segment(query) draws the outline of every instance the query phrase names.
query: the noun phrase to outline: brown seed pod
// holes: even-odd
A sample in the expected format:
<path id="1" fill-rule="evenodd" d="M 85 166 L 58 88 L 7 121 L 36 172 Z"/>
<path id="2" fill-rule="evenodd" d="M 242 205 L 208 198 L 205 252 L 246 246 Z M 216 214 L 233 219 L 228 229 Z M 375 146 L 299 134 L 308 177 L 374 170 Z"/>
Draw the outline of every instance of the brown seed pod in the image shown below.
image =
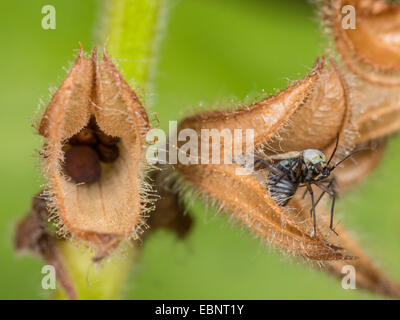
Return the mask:
<path id="1" fill-rule="evenodd" d="M 259 101 L 250 106 L 235 110 L 202 113 L 188 117 L 180 122 L 178 130 L 187 128 L 194 129 L 200 138 L 202 129 L 229 130 L 234 138 L 234 130 L 240 129 L 244 130 L 249 129 L 254 130 L 254 148 L 263 148 L 265 153 L 281 153 L 309 148 L 319 149 L 330 153 L 335 145 L 338 134 L 342 149 L 352 149 L 352 133 L 354 129 L 351 122 L 352 114 L 350 108 L 347 86 L 333 60 L 330 57 L 328 66 L 325 58 L 318 58 L 310 74 L 278 94 Z M 245 153 L 245 145 L 233 143 L 236 149 L 239 145 L 240 150 L 233 150 L 233 152 Z M 212 152 L 212 141 L 199 141 L 199 151 L 202 144 L 207 143 L 210 147 L 210 156 Z M 224 157 L 224 148 L 221 147 L 221 162 Z M 221 146 L 225 144 L 224 139 L 220 139 Z M 243 144 L 247 141 L 242 139 Z"/>
<path id="2" fill-rule="evenodd" d="M 352 265 L 356 271 L 356 287 L 369 290 L 374 293 L 383 295 L 391 298 L 400 299 L 400 285 L 393 279 L 388 276 L 378 267 L 374 261 L 361 247 L 345 228 L 340 224 L 334 223 L 336 231 L 338 232 L 339 237 L 331 233 L 327 233 L 327 241 L 337 241 L 339 245 L 345 249 L 347 254 L 356 258 L 349 261 L 347 259 L 332 261 L 327 261 L 322 264 L 323 268 L 339 279 L 343 279 L 342 267 Z M 302 198 L 301 194 L 298 194 L 291 204 L 299 209 L 297 219 L 307 219 L 309 211 L 311 208 L 310 201 Z M 324 207 L 322 202 L 318 210 L 319 212 L 318 218 L 323 224 L 327 224 L 330 215 Z M 361 160 L 366 154 L 361 153 L 359 159 Z M 326 203 L 326 197 L 322 200 Z"/>
<path id="3" fill-rule="evenodd" d="M 386 90 L 364 82 L 354 81 L 351 86 L 353 101 L 353 109 L 355 114 L 359 135 L 356 139 L 355 143 L 359 144 L 386 137 L 392 135 L 400 130 L 400 89 L 397 93 L 395 90 Z"/>
<path id="4" fill-rule="evenodd" d="M 368 82 L 384 86 L 394 86 L 398 88 L 400 85 L 400 49 L 398 43 L 398 39 L 400 35 L 400 4 L 390 4 L 382 0 L 325 0 L 323 7 L 324 17 L 334 36 L 336 48 L 346 66 L 351 72 L 356 74 Z M 346 14 L 342 13 L 342 8 L 346 5 L 351 5 L 354 9 L 355 29 L 342 26 Z"/>
<path id="5" fill-rule="evenodd" d="M 326 61 L 322 59 L 317 60 L 320 66 L 318 71 L 319 78 L 303 101 L 302 105 L 298 107 L 292 115 L 287 119 L 285 124 L 280 128 L 268 142 L 268 148 L 265 148 L 265 152 L 269 154 L 277 152 L 282 153 L 310 148 L 322 150 L 330 154 L 336 143 L 338 136 L 341 149 L 353 149 L 352 135 L 355 130 L 351 123 L 352 114 L 347 85 L 336 65 L 333 59 L 329 57 L 329 65 L 326 65 Z"/>
<path id="6" fill-rule="evenodd" d="M 221 131 L 226 130 L 231 131 L 231 136 L 234 137 L 234 129 L 241 129 L 243 133 L 248 129 L 254 130 L 254 146 L 257 148 L 266 143 L 276 133 L 279 128 L 283 126 L 290 117 L 301 105 L 312 90 L 319 78 L 320 74 L 324 67 L 324 62 L 318 59 L 313 69 L 308 76 L 303 79 L 298 81 L 290 87 L 276 95 L 267 98 L 255 103 L 248 107 L 242 108 L 236 110 L 218 111 L 197 114 L 183 119 L 179 124 L 178 131 L 188 128 L 193 129 L 198 133 L 198 137 L 201 137 L 201 130 L 204 129 Z M 235 148 L 240 148 L 239 153 L 245 152 L 244 140 L 242 145 L 234 142 Z M 212 155 L 212 142 L 208 141 L 201 141 L 199 144 L 209 143 L 210 149 L 209 155 Z M 224 157 L 224 149 L 222 146 L 220 156 L 222 160 Z M 220 146 L 224 145 L 224 140 L 220 138 Z"/>
<path id="7" fill-rule="evenodd" d="M 94 85 L 94 66 L 93 61 L 85 58 L 82 49 L 74 65 L 63 82 L 60 87 L 53 96 L 41 120 L 38 131 L 43 136 L 50 139 L 50 134 L 55 132 L 59 135 L 58 140 L 70 138 L 84 128 L 89 121 L 91 113 L 90 102 L 90 98 L 92 94 Z"/>
<path id="8" fill-rule="evenodd" d="M 87 241 L 95 247 L 98 256 L 102 257 L 116 247 L 121 240 L 130 236 L 137 237 L 144 223 L 142 215 L 147 208 L 145 190 L 142 186 L 142 161 L 144 157 L 144 145 L 142 140 L 149 127 L 146 111 L 132 90 L 122 77 L 104 50 L 103 61 L 98 61 L 96 50 L 94 50 L 91 59 L 86 59 L 82 49 L 79 57 L 64 81 L 53 97 L 44 115 L 38 132 L 45 136 L 47 144 L 43 161 L 45 174 L 48 181 L 49 199 L 53 209 L 52 213 L 57 216 L 60 223 L 60 233 L 64 230 L 73 236 Z M 62 161 L 64 157 L 63 144 L 84 128 L 93 129 L 97 127 L 106 134 L 119 137 L 119 152 L 121 156 L 103 171 L 100 177 L 96 174 L 84 177 L 93 183 L 78 184 L 63 174 Z M 82 171 L 76 175 L 71 169 L 70 160 L 67 159 L 67 165 L 70 175 L 74 174 L 75 179 L 81 180 Z"/>
<path id="9" fill-rule="evenodd" d="M 183 120 L 178 129 L 190 128 L 199 132 L 203 129 L 219 128 L 219 130 L 254 129 L 254 147 L 260 149 L 267 147 L 266 151 L 282 152 L 302 150 L 306 148 L 317 148 L 329 154 L 338 136 L 341 146 L 352 146 L 352 136 L 348 134 L 352 129 L 350 120 L 351 116 L 346 85 L 333 61 L 327 66 L 324 59 L 318 59 L 310 74 L 280 93 L 250 106 L 236 110 L 212 112 L 193 116 Z M 240 168 L 237 164 L 203 165 L 189 165 L 177 164 L 177 168 L 184 180 L 203 195 L 211 198 L 232 214 L 234 218 L 250 228 L 253 232 L 265 241 L 269 241 L 286 252 L 312 260 L 331 260 L 348 258 L 336 245 L 326 241 L 323 232 L 317 232 L 318 237 L 312 237 L 312 221 L 309 216 L 300 221 L 296 218 L 297 212 L 277 205 L 271 197 L 265 185 L 266 177 L 262 178 L 257 175 L 241 175 L 237 173 Z M 223 150 L 225 141 L 221 138 L 220 142 Z M 290 201 L 288 207 L 292 207 Z M 277 143 L 278 138 L 282 139 Z"/>
<path id="10" fill-rule="evenodd" d="M 72 146 L 65 152 L 64 159 L 64 168 L 66 172 L 75 182 L 80 183 L 84 183 L 91 184 L 96 182 L 100 179 L 101 175 L 101 167 L 98 154 L 95 150 L 88 146 L 82 146 Z"/>
<path id="11" fill-rule="evenodd" d="M 338 188 L 338 191 L 342 192 L 356 185 L 366 179 L 371 172 L 378 167 L 381 161 L 385 151 L 386 141 L 374 141 L 365 146 L 363 145 L 359 145 L 354 149 L 359 150 L 363 150 L 353 155 L 351 160 L 344 163 L 335 170 L 335 176 Z"/>
<path id="12" fill-rule="evenodd" d="M 269 242 L 289 254 L 313 260 L 333 260 L 351 258 L 343 254 L 340 247 L 326 241 L 320 232 L 317 237 L 311 237 L 312 224 L 310 219 L 296 220 L 296 213 L 291 216 L 281 207 L 275 204 L 262 184 L 252 175 L 237 175 L 238 165 L 220 165 L 201 165 L 179 166 L 179 171 L 187 182 L 204 196 L 214 198 L 223 210 L 231 213 L 233 219 L 248 227 L 252 232 L 263 240 Z"/>
<path id="13" fill-rule="evenodd" d="M 400 4 L 391 3 L 381 0 L 322 0 L 320 14 L 334 37 L 334 42 L 341 61 L 341 70 L 345 75 L 351 95 L 351 106 L 353 123 L 358 127 L 359 134 L 354 143 L 359 144 L 388 136 L 400 130 L 400 123 L 399 119 L 400 111 L 400 52 L 398 41 L 400 34 Z M 353 26 L 347 24 L 351 21 Z"/>
<path id="14" fill-rule="evenodd" d="M 49 212 L 48 213 L 44 192 L 33 197 L 31 208 L 27 216 L 18 224 L 14 240 L 16 249 L 18 252 L 27 251 L 39 256 L 44 260 L 46 264 L 54 266 L 56 268 L 57 276 L 57 282 L 61 285 L 69 299 L 77 299 L 77 294 L 73 283 L 62 255 L 60 254 L 58 246 L 56 242 L 57 237 L 53 232 L 49 230 L 48 224 Z"/>
<path id="15" fill-rule="evenodd" d="M 173 168 L 168 165 L 158 165 L 157 170 L 152 171 L 150 174 L 150 179 L 159 198 L 155 204 L 154 210 L 148 220 L 149 230 L 144 234 L 146 236 L 159 229 L 164 229 L 174 233 L 179 239 L 185 239 L 190 233 L 192 231 L 194 222 L 192 216 L 187 211 L 183 200 L 175 188 L 176 181 L 172 179 Z"/>
<path id="16" fill-rule="evenodd" d="M 118 147 L 114 145 L 115 146 L 106 145 L 99 143 L 96 147 L 96 149 L 101 160 L 102 161 L 106 163 L 111 163 L 117 160 L 117 159 L 119 155 L 119 151 Z"/>
<path id="17" fill-rule="evenodd" d="M 176 167 L 183 181 L 210 201 L 231 214 L 233 218 L 249 228 L 253 234 L 278 247 L 287 253 L 318 261 L 335 275 L 340 275 L 343 265 L 351 264 L 355 266 L 357 271 L 357 285 L 375 292 L 398 298 L 400 294 L 400 286 L 387 277 L 372 264 L 371 260 L 358 245 L 341 227 L 336 227 L 339 237 L 328 231 L 329 215 L 323 208 L 323 202 L 318 207 L 318 224 L 317 237 L 310 237 L 312 226 L 310 215 L 311 204 L 309 199 L 302 198 L 303 192 L 297 192 L 285 208 L 275 204 L 265 186 L 269 170 L 265 169 L 248 174 L 236 174 L 240 168 L 237 164 L 212 165 L 208 164 L 190 165 L 178 164 Z M 371 119 L 368 115 L 364 121 L 361 116 L 366 109 L 351 110 L 347 86 L 337 67 L 332 62 L 328 68 L 319 68 L 318 76 L 310 75 L 276 96 L 280 107 L 275 110 L 268 107 L 261 111 L 262 103 L 270 102 L 271 97 L 248 108 L 226 112 L 217 112 L 194 116 L 182 121 L 180 128 L 192 128 L 197 131 L 219 124 L 219 129 L 250 128 L 253 124 L 256 135 L 256 147 L 260 148 L 265 145 L 265 152 L 280 150 L 285 151 L 302 150 L 306 148 L 317 148 L 329 155 L 336 137 L 339 136 L 339 143 L 350 149 L 357 135 L 357 124 L 362 126 Z M 371 150 L 356 154 L 354 160 L 359 162 L 358 166 L 349 162 L 337 169 L 340 184 L 353 184 L 376 166 L 381 156 L 381 149 L 376 149 L 371 158 Z M 303 88 L 304 92 L 298 91 L 298 100 L 292 98 L 293 89 Z M 314 194 L 317 199 L 322 192 L 315 187 Z M 306 78 L 311 81 L 310 86 L 304 88 Z M 384 124 L 378 124 L 378 128 L 385 128 Z"/>

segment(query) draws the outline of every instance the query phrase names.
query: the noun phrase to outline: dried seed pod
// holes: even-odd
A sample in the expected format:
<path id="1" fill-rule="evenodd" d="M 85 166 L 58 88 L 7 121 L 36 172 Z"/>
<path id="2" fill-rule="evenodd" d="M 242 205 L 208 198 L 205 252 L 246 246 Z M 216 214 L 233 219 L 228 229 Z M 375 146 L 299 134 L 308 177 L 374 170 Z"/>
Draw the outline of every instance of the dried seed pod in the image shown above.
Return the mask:
<path id="1" fill-rule="evenodd" d="M 364 82 L 362 81 L 354 81 L 351 85 L 353 100 L 353 109 L 355 114 L 359 135 L 354 141 L 359 144 L 385 137 L 394 134 L 400 130 L 400 91 L 386 90 Z"/>
<path id="2" fill-rule="evenodd" d="M 175 188 L 176 181 L 171 179 L 173 171 L 172 167 L 165 165 L 158 165 L 158 170 L 155 170 L 150 173 L 150 179 L 153 183 L 154 189 L 159 197 L 155 205 L 154 211 L 150 216 L 148 220 L 149 229 L 146 233 L 146 235 L 151 233 L 159 229 L 166 229 L 176 234 L 178 238 L 183 239 L 189 234 L 193 226 L 193 219 L 186 210 L 184 203 L 180 196 L 179 192 Z"/>
<path id="3" fill-rule="evenodd" d="M 41 120 L 38 131 L 43 136 L 50 139 L 50 133 L 58 132 L 57 140 L 60 141 L 71 137 L 82 129 L 89 121 L 91 112 L 90 103 L 90 98 L 93 92 L 94 80 L 94 65 L 92 60 L 85 59 L 82 47 L 80 53 L 74 65 L 63 82 L 60 87 L 53 96 Z"/>
<path id="4" fill-rule="evenodd" d="M 235 110 L 210 112 L 197 114 L 186 118 L 179 123 L 178 131 L 180 131 L 186 128 L 195 129 L 198 133 L 200 138 L 202 129 L 217 130 L 227 130 L 231 131 L 231 136 L 234 137 L 234 129 L 240 129 L 243 133 L 247 129 L 254 130 L 254 144 L 256 148 L 267 142 L 276 132 L 290 117 L 304 101 L 305 97 L 309 94 L 317 81 L 323 68 L 323 62 L 318 59 L 314 68 L 308 76 L 276 95 L 267 98 L 248 107 Z M 245 146 L 234 142 L 233 146 L 240 148 L 239 153 L 245 152 Z M 209 143 L 210 147 L 210 156 L 212 153 L 212 144 L 207 140 L 200 143 Z M 221 148 L 221 159 L 224 157 L 223 148 Z M 222 138 L 219 143 L 223 146 L 225 142 Z"/>
<path id="5" fill-rule="evenodd" d="M 138 235 L 144 222 L 142 216 L 146 199 L 142 185 L 142 168 L 141 163 L 144 156 L 143 136 L 149 127 L 147 114 L 135 94 L 122 77 L 105 52 L 103 62 L 98 62 L 96 50 L 94 50 L 91 59 L 85 59 L 82 49 L 79 57 L 63 83 L 54 95 L 41 123 L 39 132 L 47 138 L 46 156 L 43 160 L 53 211 L 59 217 L 60 225 L 73 236 L 87 241 L 93 245 L 97 251 L 98 256 L 104 257 L 124 238 Z M 92 183 L 77 184 L 62 173 L 63 143 L 86 127 L 94 129 L 96 121 L 99 129 L 109 135 L 120 137 L 119 149 L 120 157 L 107 168 L 98 180 Z"/>
<path id="6" fill-rule="evenodd" d="M 320 60 L 319 78 L 316 82 L 303 102 L 291 116 L 287 119 L 287 123 L 279 129 L 268 143 L 268 148 L 264 151 L 267 153 L 275 152 L 283 153 L 295 150 L 303 150 L 309 148 L 323 150 L 328 154 L 330 154 L 339 136 L 339 144 L 342 149 L 353 149 L 352 137 L 355 130 L 351 123 L 352 114 L 351 110 L 347 85 L 332 58 L 329 58 L 329 66 L 326 66 L 324 60 Z"/>
<path id="7" fill-rule="evenodd" d="M 173 193 L 168 193 L 162 192 L 159 200 L 157 201 L 155 211 L 151 215 L 148 221 L 149 229 L 148 233 L 154 232 L 159 229 L 165 229 L 169 230 L 175 234 L 180 239 L 184 239 L 188 235 L 191 230 L 193 226 L 193 219 L 183 208 L 178 195 Z"/>
<path id="8" fill-rule="evenodd" d="M 97 124 L 104 133 L 111 136 L 123 138 L 125 136 L 135 137 L 138 141 L 138 147 L 142 146 L 142 140 L 149 128 L 149 121 L 148 116 L 145 110 L 141 105 L 139 99 L 123 78 L 104 50 L 102 62 L 97 63 L 96 68 L 96 105 L 94 112 Z"/>
<path id="9" fill-rule="evenodd" d="M 359 128 L 359 134 L 354 143 L 359 144 L 390 135 L 400 130 L 399 112 L 400 90 L 400 52 L 397 39 L 400 35 L 400 5 L 381 0 L 334 0 L 332 1 L 322 1 L 321 11 L 324 20 L 333 34 L 337 50 L 343 63 L 342 71 L 346 76 L 352 98 L 351 105 L 354 122 Z M 349 20 L 353 23 L 352 27 L 348 25 Z"/>
<path id="10" fill-rule="evenodd" d="M 400 298 L 400 285 L 376 267 L 369 255 L 364 251 L 353 237 L 348 233 L 344 227 L 339 224 L 334 223 L 337 232 L 340 237 L 328 232 L 326 234 L 328 241 L 336 241 L 338 245 L 344 248 L 347 255 L 357 258 L 348 261 L 347 259 L 332 261 L 327 261 L 323 263 L 323 268 L 338 278 L 343 279 L 342 268 L 347 265 L 352 265 L 355 269 L 357 274 L 356 281 L 356 287 L 370 290 L 372 292 L 396 299 Z M 292 201 L 292 205 L 298 210 L 298 219 L 307 219 L 309 211 L 311 208 L 310 202 L 306 199 L 302 199 L 302 197 L 299 193 Z M 321 203 L 318 210 L 318 219 L 322 221 L 323 225 L 327 225 L 331 214 L 325 210 L 323 204 Z M 316 196 L 320 196 L 317 192 Z"/>
<path id="11" fill-rule="evenodd" d="M 311 73 L 285 90 L 274 96 L 267 98 L 248 107 L 235 110 L 210 112 L 187 117 L 179 125 L 179 131 L 188 128 L 197 130 L 199 138 L 202 129 L 231 130 L 231 136 L 235 137 L 234 130 L 240 129 L 244 130 L 249 129 L 254 130 L 254 148 L 260 148 L 265 147 L 264 153 L 282 153 L 295 150 L 302 150 L 306 148 L 313 148 L 331 152 L 339 135 L 339 141 L 342 148 L 352 149 L 353 127 L 351 121 L 352 116 L 350 108 L 349 98 L 346 84 L 335 64 L 330 58 L 328 67 L 324 58 L 318 58 Z M 212 152 L 212 143 L 208 140 L 199 142 L 199 150 L 202 144 L 207 143 L 210 147 L 210 156 Z M 246 151 L 243 145 L 234 143 L 234 147 L 239 146 L 241 154 Z M 224 156 L 224 148 L 221 148 L 221 160 Z M 221 147 L 225 144 L 224 140 L 220 139 Z M 243 144 L 246 139 L 242 139 Z"/>
<path id="12" fill-rule="evenodd" d="M 317 148 L 329 153 L 333 148 L 339 135 L 339 143 L 348 147 L 352 145 L 352 135 L 347 134 L 353 130 L 350 121 L 351 117 L 346 84 L 331 58 L 328 68 L 324 59 L 317 59 L 311 74 L 275 96 L 266 99 L 247 108 L 225 112 L 216 112 L 189 117 L 179 125 L 179 129 L 190 128 L 199 132 L 203 129 L 217 128 L 221 130 L 250 129 L 255 131 L 255 148 L 281 152 L 301 150 L 308 148 Z M 317 238 L 310 237 L 313 229 L 310 217 L 301 221 L 295 220 L 296 212 L 291 216 L 290 211 L 277 205 L 271 197 L 265 185 L 266 177 L 260 179 L 251 175 L 236 175 L 237 165 L 183 165 L 177 164 L 177 168 L 187 182 L 197 190 L 217 201 L 235 217 L 263 239 L 270 241 L 287 252 L 310 259 L 317 260 L 342 259 L 344 256 L 336 246 L 326 241 L 321 233 Z M 232 192 L 224 192 L 228 186 Z M 224 146 L 225 140 L 219 142 Z"/>
<path id="13" fill-rule="evenodd" d="M 377 294 L 396 299 L 400 299 L 400 284 L 390 277 L 381 271 L 369 256 L 365 252 L 349 233 L 342 227 L 338 226 L 336 230 L 340 233 L 341 242 L 346 248 L 349 253 L 357 257 L 358 258 L 350 262 L 351 264 L 357 272 L 356 283 L 356 287 L 368 290 Z M 343 279 L 343 268 L 350 263 L 348 261 L 328 261 L 325 266 L 329 272 L 339 279 Z"/>
<path id="14" fill-rule="evenodd" d="M 88 146 L 71 146 L 65 153 L 64 158 L 64 168 L 66 172 L 75 182 L 80 183 L 84 183 L 91 184 L 96 182 L 100 179 L 101 175 L 101 167 L 98 154 L 95 150 Z"/>
<path id="15" fill-rule="evenodd" d="M 359 145 L 354 149 L 359 150 L 365 150 L 357 153 L 352 157 L 351 161 L 346 162 L 335 170 L 335 178 L 337 183 L 338 189 L 341 192 L 350 188 L 362 181 L 379 165 L 382 159 L 386 145 L 386 141 L 375 141 L 365 146 L 363 145 Z"/>
<path id="16" fill-rule="evenodd" d="M 216 200 L 222 209 L 232 214 L 234 219 L 245 225 L 264 241 L 267 241 L 289 254 L 313 260 L 333 260 L 351 258 L 341 253 L 341 248 L 325 240 L 319 233 L 317 237 L 311 237 L 312 225 L 310 218 L 297 222 L 296 213 L 292 215 L 274 202 L 262 184 L 252 175 L 237 175 L 237 170 L 241 168 L 236 165 L 221 165 L 180 165 L 178 168 L 184 179 L 187 182 L 204 196 Z M 229 192 L 225 191 L 229 186 Z"/>
<path id="17" fill-rule="evenodd" d="M 68 272 L 64 261 L 60 253 L 56 244 L 56 236 L 51 232 L 47 226 L 49 214 L 44 193 L 41 193 L 32 198 L 32 205 L 30 211 L 26 217 L 18 224 L 15 236 L 15 244 L 16 248 L 19 252 L 24 251 L 28 251 L 39 256 L 44 260 L 46 264 L 54 266 L 57 272 L 57 281 L 60 283 L 69 299 L 77 299 L 76 290 Z"/>
<path id="18" fill-rule="evenodd" d="M 98 144 L 96 147 L 98 154 L 101 160 L 102 161 L 106 163 L 111 163 L 117 160 L 117 159 L 119 155 L 119 150 L 117 146 L 111 146 L 102 144 Z"/>
<path id="19" fill-rule="evenodd" d="M 347 68 L 365 80 L 372 83 L 384 86 L 393 86 L 398 88 L 400 85 L 400 50 L 398 44 L 398 38 L 400 35 L 400 4 L 390 4 L 382 0 L 334 0 L 332 1 L 324 1 L 323 10 L 325 20 L 329 26 L 334 36 L 336 48 Z M 346 5 L 350 5 L 355 9 L 354 16 L 346 18 L 341 9 Z M 351 28 L 344 26 L 344 19 L 353 19 L 355 24 L 355 28 Z M 352 14 L 347 11 L 347 15 Z"/>

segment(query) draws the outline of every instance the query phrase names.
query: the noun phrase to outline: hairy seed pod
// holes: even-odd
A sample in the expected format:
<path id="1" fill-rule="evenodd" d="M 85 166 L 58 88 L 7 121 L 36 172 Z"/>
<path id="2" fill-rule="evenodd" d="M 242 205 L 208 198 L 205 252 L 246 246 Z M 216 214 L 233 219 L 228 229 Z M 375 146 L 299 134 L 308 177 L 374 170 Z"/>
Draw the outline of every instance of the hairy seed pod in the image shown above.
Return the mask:
<path id="1" fill-rule="evenodd" d="M 57 282 L 61 285 L 69 299 L 77 299 L 77 294 L 73 283 L 67 268 L 65 261 L 60 253 L 57 243 L 58 240 L 56 236 L 47 226 L 49 217 L 49 213 L 45 199 L 45 191 L 42 192 L 33 197 L 31 207 L 26 217 L 18 224 L 15 235 L 15 246 L 17 251 L 27 251 L 41 257 L 47 265 L 51 265 L 56 269 L 57 275 Z"/>
<path id="2" fill-rule="evenodd" d="M 330 216 L 321 206 L 318 212 L 318 220 L 324 220 L 318 226 L 318 233 L 311 233 L 312 227 L 310 217 L 311 199 L 302 197 L 303 192 L 297 192 L 285 208 L 276 203 L 266 185 L 268 174 L 268 168 L 251 172 L 236 164 L 205 164 L 189 165 L 177 164 L 176 168 L 185 188 L 198 193 L 207 201 L 217 205 L 222 210 L 231 214 L 234 220 L 249 228 L 252 234 L 278 247 L 287 253 L 308 259 L 323 261 L 329 272 L 342 277 L 342 267 L 349 264 L 354 265 L 357 271 L 357 287 L 367 288 L 374 292 L 397 298 L 400 296 L 400 286 L 373 266 L 372 261 L 342 227 L 336 227 L 339 237 L 323 228 Z M 386 106 L 384 121 L 370 130 L 372 116 L 359 117 L 360 111 L 354 109 L 349 97 L 347 83 L 340 69 L 332 62 L 327 69 L 320 59 L 311 74 L 280 93 L 247 107 L 235 110 L 210 112 L 196 115 L 184 119 L 179 125 L 180 129 L 190 128 L 199 132 L 203 129 L 216 128 L 232 131 L 236 128 L 254 128 L 256 154 L 268 158 L 271 152 L 279 153 L 302 150 L 306 148 L 320 148 L 326 154 L 330 155 L 335 148 L 332 139 L 337 141 L 348 150 L 357 142 L 357 124 L 365 127 L 362 133 L 363 140 L 367 133 L 382 129 L 392 130 L 393 126 L 384 125 L 391 114 L 394 122 L 398 122 L 395 109 Z M 355 165 L 350 162 L 343 164 L 344 171 L 338 171 L 340 183 L 353 184 L 374 167 L 380 158 L 379 150 L 372 151 L 376 159 L 371 159 L 371 150 L 357 154 Z M 317 189 L 313 191 L 316 199 L 321 196 L 322 191 Z M 226 144 L 225 139 L 220 139 L 222 150 Z M 370 95 L 365 99 L 375 102 Z"/>
<path id="3" fill-rule="evenodd" d="M 80 183 L 86 183 L 91 184 L 96 182 L 100 179 L 101 175 L 101 167 L 98 154 L 95 150 L 88 146 L 82 146 L 71 146 L 65 153 L 64 167 L 66 172 L 75 182 Z"/>
<path id="4" fill-rule="evenodd" d="M 400 35 L 400 4 L 382 0 L 329 0 L 321 1 L 321 14 L 325 23 L 333 35 L 335 46 L 341 63 L 340 67 L 346 78 L 351 96 L 352 121 L 358 129 L 358 135 L 355 140 L 354 144 L 360 144 L 394 134 L 400 130 L 400 52 L 398 42 Z"/>
<path id="5" fill-rule="evenodd" d="M 323 7 L 324 17 L 334 36 L 336 47 L 341 59 L 349 70 L 353 73 L 361 77 L 365 81 L 379 85 L 400 88 L 400 52 L 398 43 L 398 39 L 400 35 L 400 5 L 397 3 L 390 4 L 389 1 L 379 0 L 331 0 L 327 1 L 323 1 Z M 343 9 L 345 6 L 354 8 L 352 12 L 344 14 Z M 353 26 L 345 24 L 352 20 Z"/>
<path id="6" fill-rule="evenodd" d="M 239 129 L 243 132 L 247 129 L 254 129 L 254 148 L 261 148 L 268 146 L 265 150 L 267 153 L 271 151 L 282 153 L 290 151 L 312 148 L 330 152 L 334 147 L 339 133 L 339 142 L 341 146 L 345 143 L 346 147 L 351 148 L 352 144 L 349 137 L 344 136 L 353 131 L 351 127 L 351 115 L 347 87 L 333 60 L 334 59 L 317 58 L 311 73 L 279 93 L 256 102 L 249 106 L 235 110 L 206 112 L 187 117 L 179 123 L 179 130 L 187 128 L 193 129 L 198 132 L 198 136 L 201 137 L 201 130 L 206 129 L 229 130 L 234 139 L 234 130 Z M 234 152 L 245 152 L 242 144 L 233 142 Z M 212 144 L 207 136 L 205 141 L 199 141 L 199 145 L 208 143 L 212 155 Z M 224 157 L 224 148 L 221 148 L 220 157 L 222 162 Z M 219 139 L 220 145 L 225 144 L 224 139 Z M 241 142 L 245 144 L 245 138 Z"/>
<path id="7" fill-rule="evenodd" d="M 341 145 L 352 144 L 346 132 L 350 131 L 350 114 L 347 91 L 339 72 L 331 58 L 329 67 L 324 58 L 318 58 L 310 74 L 276 95 L 265 99 L 250 106 L 235 110 L 211 112 L 192 116 L 185 119 L 179 124 L 179 129 L 190 128 L 199 132 L 203 129 L 215 128 L 233 131 L 238 128 L 254 130 L 254 140 L 255 148 L 262 149 L 266 146 L 276 152 L 301 150 L 305 147 L 320 148 L 325 152 L 334 148 L 338 139 Z M 322 232 L 316 239 L 310 236 L 313 230 L 312 221 L 308 218 L 300 223 L 273 200 L 270 193 L 260 181 L 267 181 L 251 175 L 238 175 L 234 172 L 240 169 L 235 164 L 205 165 L 195 165 L 187 166 L 178 164 L 176 167 L 186 182 L 202 194 L 211 198 L 232 214 L 234 218 L 250 228 L 256 234 L 264 240 L 268 240 L 286 252 L 314 260 L 329 260 L 342 259 L 347 255 L 333 244 L 326 241 Z M 224 139 L 219 139 L 223 149 Z M 231 192 L 225 192 L 228 185 Z M 277 141 L 279 135 L 283 141 Z"/>
<path id="8" fill-rule="evenodd" d="M 136 95 L 123 78 L 104 50 L 103 59 L 99 61 L 95 49 L 90 59 L 86 58 L 82 48 L 80 54 L 60 87 L 53 96 L 40 124 L 39 131 L 46 139 L 46 147 L 44 151 L 43 163 L 48 185 L 49 201 L 53 214 L 57 216 L 60 226 L 60 234 L 66 231 L 69 235 L 86 241 L 95 249 L 97 257 L 104 257 L 117 247 L 119 242 L 129 237 L 138 237 L 141 232 L 144 221 L 143 214 L 150 206 L 144 204 L 147 200 L 146 189 L 142 187 L 142 163 L 145 153 L 143 139 L 149 127 L 147 114 Z M 82 145 L 70 145 L 70 149 L 64 147 L 72 137 L 86 128 L 103 132 L 107 135 L 120 138 L 118 146 L 120 156 L 107 167 L 107 171 L 100 174 L 98 155 L 94 147 Z M 114 149 L 107 159 L 116 154 Z"/>

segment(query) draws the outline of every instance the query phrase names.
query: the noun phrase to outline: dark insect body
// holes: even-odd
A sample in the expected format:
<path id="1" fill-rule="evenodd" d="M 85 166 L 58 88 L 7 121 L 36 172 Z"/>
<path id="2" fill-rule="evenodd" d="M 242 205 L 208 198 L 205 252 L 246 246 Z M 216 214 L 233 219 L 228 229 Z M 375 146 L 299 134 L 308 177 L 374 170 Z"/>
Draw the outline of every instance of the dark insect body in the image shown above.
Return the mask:
<path id="1" fill-rule="evenodd" d="M 286 175 L 283 177 L 279 174 L 273 171 L 270 171 L 268 177 L 268 185 L 270 193 L 272 197 L 276 203 L 282 206 L 286 206 L 289 201 L 294 195 L 300 183 L 301 176 L 298 175 L 297 169 L 300 164 L 301 166 L 301 158 L 297 158 L 293 159 L 289 159 L 281 161 L 276 165 L 276 168 Z"/>
<path id="2" fill-rule="evenodd" d="M 307 192 L 310 194 L 312 204 L 311 215 L 313 219 L 313 224 L 314 228 L 313 235 L 316 235 L 316 217 L 315 210 L 317 205 L 326 192 L 332 197 L 330 228 L 335 234 L 337 234 L 333 228 L 333 221 L 334 207 L 336 198 L 335 179 L 330 177 L 331 173 L 336 167 L 355 153 L 355 151 L 331 167 L 329 165 L 337 149 L 338 143 L 338 139 L 335 148 L 328 162 L 325 154 L 319 150 L 313 149 L 307 149 L 300 152 L 291 152 L 281 155 L 274 159 L 284 159 L 275 164 L 271 163 L 261 159 L 256 160 L 256 164 L 261 162 L 269 171 L 267 182 L 267 187 L 272 197 L 277 204 L 281 206 L 286 206 L 290 200 L 294 195 L 299 187 L 306 187 L 305 196 Z M 320 197 L 315 201 L 312 185 L 315 185 L 322 190 Z"/>

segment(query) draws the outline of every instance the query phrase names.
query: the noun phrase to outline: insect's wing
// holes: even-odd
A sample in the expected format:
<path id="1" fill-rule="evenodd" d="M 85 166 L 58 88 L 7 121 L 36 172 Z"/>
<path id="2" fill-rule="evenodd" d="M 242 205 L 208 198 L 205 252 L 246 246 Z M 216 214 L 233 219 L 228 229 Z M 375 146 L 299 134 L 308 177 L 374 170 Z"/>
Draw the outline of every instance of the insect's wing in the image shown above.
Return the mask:
<path id="1" fill-rule="evenodd" d="M 298 158 L 302 157 L 302 152 L 300 151 L 293 151 L 291 152 L 283 153 L 270 156 L 260 155 L 255 155 L 255 164 L 260 163 L 270 171 L 274 172 L 275 174 L 280 175 L 285 174 L 274 165 L 274 161 Z"/>
<path id="2" fill-rule="evenodd" d="M 302 156 L 302 152 L 300 151 L 290 151 L 292 152 L 287 152 L 285 153 L 268 156 L 267 156 L 263 159 L 270 161 L 282 160 L 294 158 L 299 158 Z"/>
<path id="3" fill-rule="evenodd" d="M 259 163 L 260 164 L 264 167 L 268 169 L 270 172 L 274 172 L 275 174 L 279 176 L 284 174 L 284 172 L 283 172 L 279 169 L 274 166 L 273 163 L 263 159 L 257 158 L 255 160 L 255 165 L 256 167 Z"/>

